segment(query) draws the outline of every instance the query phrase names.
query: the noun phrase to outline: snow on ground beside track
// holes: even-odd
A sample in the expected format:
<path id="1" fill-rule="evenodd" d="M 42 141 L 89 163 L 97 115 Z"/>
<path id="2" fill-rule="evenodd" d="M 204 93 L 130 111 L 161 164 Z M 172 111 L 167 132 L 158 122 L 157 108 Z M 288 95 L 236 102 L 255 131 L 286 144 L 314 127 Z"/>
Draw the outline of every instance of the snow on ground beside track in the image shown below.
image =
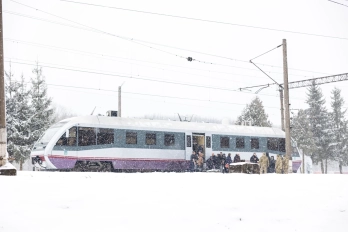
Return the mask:
<path id="1" fill-rule="evenodd" d="M 262 231 L 266 232 L 307 231 L 319 231 L 348 232 L 348 175 L 278 175 L 274 174 L 260 175 L 209 173 L 81 173 L 19 172 L 17 177 L 0 176 L 0 232 L 38 232 L 119 231 L 210 231 Z"/>

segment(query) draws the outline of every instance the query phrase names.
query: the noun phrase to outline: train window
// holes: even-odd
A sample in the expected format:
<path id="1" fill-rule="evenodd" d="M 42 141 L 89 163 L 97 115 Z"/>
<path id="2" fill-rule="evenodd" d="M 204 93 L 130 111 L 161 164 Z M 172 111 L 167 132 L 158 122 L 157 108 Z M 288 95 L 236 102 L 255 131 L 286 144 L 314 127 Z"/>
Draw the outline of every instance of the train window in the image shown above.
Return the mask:
<path id="1" fill-rule="evenodd" d="M 86 127 L 79 127 L 78 130 L 78 145 L 81 146 L 87 146 L 96 145 L 96 128 Z"/>
<path id="2" fill-rule="evenodd" d="M 187 143 L 187 147 L 191 147 L 191 135 L 187 135 L 186 137 Z"/>
<path id="3" fill-rule="evenodd" d="M 167 146 L 172 146 L 176 143 L 175 142 L 174 134 L 165 134 L 164 141 L 164 145 Z"/>
<path id="4" fill-rule="evenodd" d="M 65 132 L 59 139 L 56 144 L 56 146 L 66 146 L 67 144 L 67 140 Z"/>
<path id="5" fill-rule="evenodd" d="M 278 139 L 276 138 L 268 138 L 267 141 L 267 149 L 270 150 L 278 151 Z"/>
<path id="6" fill-rule="evenodd" d="M 100 145 L 109 144 L 113 144 L 114 142 L 114 129 L 110 129 L 100 128 L 98 129 L 97 130 L 97 144 Z"/>
<path id="7" fill-rule="evenodd" d="M 137 144 L 137 133 L 135 132 L 126 132 L 126 144 Z"/>
<path id="8" fill-rule="evenodd" d="M 229 142 L 229 137 L 220 137 L 220 147 L 223 148 L 229 148 L 230 147 Z"/>
<path id="9" fill-rule="evenodd" d="M 259 149 L 259 139 L 257 138 L 251 138 L 251 149 Z"/>
<path id="10" fill-rule="evenodd" d="M 67 132 L 63 134 L 59 140 L 57 141 L 56 146 L 76 146 L 76 127 L 71 127 Z"/>
<path id="11" fill-rule="evenodd" d="M 207 148 L 211 148 L 211 136 L 207 136 L 206 139 L 206 146 Z"/>
<path id="12" fill-rule="evenodd" d="M 236 148 L 245 148 L 245 141 L 244 137 L 237 137 L 236 140 Z"/>
<path id="13" fill-rule="evenodd" d="M 76 137 L 77 133 L 77 128 L 75 127 L 73 127 L 69 129 L 67 141 L 67 146 L 76 146 L 77 138 L 76 139 L 77 135 Z"/>
<path id="14" fill-rule="evenodd" d="M 285 152 L 286 151 L 285 142 L 285 138 L 280 138 L 278 139 L 279 149 L 280 152 Z"/>
<path id="15" fill-rule="evenodd" d="M 154 133 L 146 133 L 146 142 L 145 140 L 146 145 L 156 145 L 156 134 Z"/>

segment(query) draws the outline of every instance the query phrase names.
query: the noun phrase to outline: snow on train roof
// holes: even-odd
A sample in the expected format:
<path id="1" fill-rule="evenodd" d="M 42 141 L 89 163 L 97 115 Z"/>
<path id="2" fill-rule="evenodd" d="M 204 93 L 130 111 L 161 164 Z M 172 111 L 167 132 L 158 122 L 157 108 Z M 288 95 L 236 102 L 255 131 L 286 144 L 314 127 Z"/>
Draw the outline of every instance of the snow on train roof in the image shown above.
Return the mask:
<path id="1" fill-rule="evenodd" d="M 106 128 L 110 127 L 111 128 L 130 129 L 139 130 L 168 131 L 183 132 L 187 131 L 195 133 L 206 133 L 208 132 L 224 134 L 229 134 L 229 133 L 248 136 L 249 135 L 253 135 L 273 137 L 284 137 L 285 133 L 281 129 L 268 127 L 241 126 L 239 125 L 230 125 L 211 123 L 184 122 L 176 121 L 156 120 L 144 119 L 122 118 L 117 117 L 95 116 L 83 116 L 63 120 L 60 122 L 69 122 L 69 124 L 78 124 L 84 126 L 92 126 Z"/>

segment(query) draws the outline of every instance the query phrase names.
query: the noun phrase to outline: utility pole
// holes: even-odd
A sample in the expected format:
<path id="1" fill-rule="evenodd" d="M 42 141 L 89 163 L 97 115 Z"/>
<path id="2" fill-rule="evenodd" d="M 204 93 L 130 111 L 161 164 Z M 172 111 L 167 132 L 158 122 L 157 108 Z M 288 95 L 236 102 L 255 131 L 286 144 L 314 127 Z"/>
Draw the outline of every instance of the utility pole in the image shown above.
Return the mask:
<path id="1" fill-rule="evenodd" d="M 117 117 L 121 117 L 121 89 L 122 85 L 118 87 L 118 110 Z"/>
<path id="2" fill-rule="evenodd" d="M 290 128 L 290 115 L 289 106 L 290 108 L 289 99 L 289 92 L 288 77 L 288 73 L 287 54 L 287 46 L 286 39 L 283 39 L 283 62 L 284 82 L 284 95 L 285 115 L 285 132 L 286 156 L 290 159 L 288 160 L 292 160 L 291 153 L 291 147 Z"/>
<path id="3" fill-rule="evenodd" d="M 2 0 L 0 0 L 0 175 L 16 175 L 17 171 L 13 166 L 13 165 L 8 162 L 7 151 L 7 143 L 6 122 L 6 110 L 5 93 L 4 70 L 4 63 L 3 40 L 3 36 L 2 13 Z"/>
<path id="4" fill-rule="evenodd" d="M 285 131 L 284 124 L 284 104 L 283 89 L 281 88 L 279 88 L 280 97 L 281 113 L 281 128 L 284 132 Z"/>

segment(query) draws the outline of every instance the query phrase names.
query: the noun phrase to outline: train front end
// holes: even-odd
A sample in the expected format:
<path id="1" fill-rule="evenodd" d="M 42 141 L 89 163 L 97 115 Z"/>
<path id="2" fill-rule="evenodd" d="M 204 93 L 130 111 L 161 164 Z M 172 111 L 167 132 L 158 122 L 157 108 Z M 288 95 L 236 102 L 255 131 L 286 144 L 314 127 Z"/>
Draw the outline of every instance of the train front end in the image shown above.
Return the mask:
<path id="1" fill-rule="evenodd" d="M 53 169 L 51 170 L 57 169 L 56 165 L 55 165 L 51 162 L 50 157 L 52 153 L 53 148 L 60 136 L 60 134 L 64 133 L 68 121 L 67 120 L 63 120 L 63 121 L 57 123 L 48 128 L 38 141 L 35 143 L 30 156 L 34 171 L 40 170 Z"/>

